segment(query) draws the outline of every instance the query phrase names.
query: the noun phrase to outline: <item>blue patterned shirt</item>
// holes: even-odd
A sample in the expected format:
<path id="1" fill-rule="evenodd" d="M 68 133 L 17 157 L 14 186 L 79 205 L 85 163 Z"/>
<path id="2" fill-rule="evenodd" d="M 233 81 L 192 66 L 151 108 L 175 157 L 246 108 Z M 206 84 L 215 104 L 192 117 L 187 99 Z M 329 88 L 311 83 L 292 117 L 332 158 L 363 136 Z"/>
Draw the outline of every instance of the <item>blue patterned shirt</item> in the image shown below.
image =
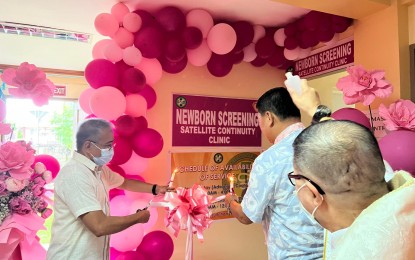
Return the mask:
<path id="1" fill-rule="evenodd" d="M 293 149 L 292 145 L 294 140 L 302 130 L 294 131 L 276 144 L 272 146 L 257 157 L 254 163 L 250 176 L 248 188 L 241 204 L 244 213 L 252 222 L 257 223 L 262 222 L 263 227 L 266 238 L 268 250 L 268 258 L 273 260 L 278 259 L 294 259 L 298 260 L 313 259 L 322 259 L 323 255 L 323 239 L 324 235 L 322 227 L 314 224 L 309 220 L 301 207 L 299 201 L 293 192 L 295 188 L 290 182 L 287 176 L 289 172 L 293 171 Z"/>

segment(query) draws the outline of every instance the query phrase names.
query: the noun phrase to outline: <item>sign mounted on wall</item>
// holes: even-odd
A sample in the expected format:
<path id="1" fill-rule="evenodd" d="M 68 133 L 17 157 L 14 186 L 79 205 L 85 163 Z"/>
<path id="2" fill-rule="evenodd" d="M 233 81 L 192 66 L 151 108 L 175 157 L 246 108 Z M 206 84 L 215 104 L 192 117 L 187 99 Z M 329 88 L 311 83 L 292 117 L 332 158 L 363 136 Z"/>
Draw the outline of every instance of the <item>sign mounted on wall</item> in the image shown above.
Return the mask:
<path id="1" fill-rule="evenodd" d="M 54 91 L 53 96 L 66 96 L 66 86 L 60 86 L 56 85 Z"/>
<path id="2" fill-rule="evenodd" d="M 295 61 L 294 68 L 295 74 L 303 78 L 308 78 L 341 69 L 353 65 L 354 61 L 354 39 L 347 39 L 340 41 L 337 45 L 319 49 L 311 53 L 308 57 Z"/>
<path id="3" fill-rule="evenodd" d="M 217 146 L 240 147 L 261 147 L 261 132 L 258 123 L 257 114 L 254 108 L 256 100 L 225 98 L 173 94 L 172 146 Z"/>
<path id="4" fill-rule="evenodd" d="M 173 187 L 179 187 L 190 188 L 195 184 L 201 185 L 207 192 L 207 194 L 215 198 L 219 196 L 227 194 L 230 190 L 230 181 L 232 177 L 233 190 L 241 202 L 247 188 L 253 162 L 260 152 L 256 152 L 171 152 L 171 169 L 176 171 L 175 177 L 173 183 Z M 211 204 L 209 208 L 212 214 L 211 219 L 218 219 L 231 218 L 232 216 L 223 201 Z"/>

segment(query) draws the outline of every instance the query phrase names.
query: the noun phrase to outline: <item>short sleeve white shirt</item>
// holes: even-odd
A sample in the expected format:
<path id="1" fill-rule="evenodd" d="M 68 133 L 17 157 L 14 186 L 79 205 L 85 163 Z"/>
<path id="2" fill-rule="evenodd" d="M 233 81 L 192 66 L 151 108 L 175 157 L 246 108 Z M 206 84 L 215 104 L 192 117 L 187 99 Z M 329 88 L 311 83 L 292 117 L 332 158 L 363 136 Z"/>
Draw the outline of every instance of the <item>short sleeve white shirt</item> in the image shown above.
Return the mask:
<path id="1" fill-rule="evenodd" d="M 54 182 L 55 187 L 54 202 L 54 218 L 52 226 L 52 232 L 51 243 L 47 253 L 47 259 L 109 259 L 109 236 L 96 237 L 83 223 L 79 216 L 92 211 L 103 211 L 105 215 L 110 215 L 108 193 L 110 189 L 120 186 L 124 182 L 124 178 L 104 165 L 101 170 L 97 170 L 98 166 L 86 157 L 74 151 L 73 157 L 60 171 Z"/>

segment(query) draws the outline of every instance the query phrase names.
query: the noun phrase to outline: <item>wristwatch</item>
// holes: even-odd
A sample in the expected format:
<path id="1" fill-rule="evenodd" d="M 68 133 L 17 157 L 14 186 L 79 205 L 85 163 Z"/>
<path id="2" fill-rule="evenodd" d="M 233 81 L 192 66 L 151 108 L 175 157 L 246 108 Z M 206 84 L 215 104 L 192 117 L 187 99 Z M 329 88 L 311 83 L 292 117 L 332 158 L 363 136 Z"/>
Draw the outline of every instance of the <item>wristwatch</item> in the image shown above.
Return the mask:
<path id="1" fill-rule="evenodd" d="M 331 115 L 331 109 L 324 105 L 319 105 L 317 108 L 317 109 L 312 118 L 312 120 L 311 124 L 314 124 L 319 122 L 325 117 L 330 117 Z"/>

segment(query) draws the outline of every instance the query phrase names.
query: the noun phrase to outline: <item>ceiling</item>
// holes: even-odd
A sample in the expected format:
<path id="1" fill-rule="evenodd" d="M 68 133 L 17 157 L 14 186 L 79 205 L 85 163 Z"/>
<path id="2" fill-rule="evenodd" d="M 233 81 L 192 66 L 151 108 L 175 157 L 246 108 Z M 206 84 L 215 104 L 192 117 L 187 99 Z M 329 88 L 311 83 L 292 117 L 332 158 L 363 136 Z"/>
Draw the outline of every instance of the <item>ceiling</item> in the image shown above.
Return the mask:
<path id="1" fill-rule="evenodd" d="M 92 45 L 103 37 L 98 35 L 94 27 L 94 19 L 99 13 L 110 12 L 112 6 L 119 1 L 113 0 L 18 0 L 7 1 L 3 0 L 0 9 L 0 21 L 27 24 L 93 34 L 93 40 L 88 46 L 74 47 L 80 43 L 63 44 L 61 40 L 41 39 L 35 37 L 11 38 L 16 35 L 0 35 L 0 53 L 8 53 L 8 55 L 0 55 L 0 64 L 6 64 L 17 65 L 26 60 L 35 64 L 40 67 L 76 70 L 82 70 L 91 58 Z M 223 19 L 231 21 L 246 20 L 254 24 L 276 27 L 283 26 L 309 12 L 312 6 L 318 6 L 317 10 L 335 14 L 340 14 L 355 18 L 378 10 L 387 6 L 387 0 L 269 0 L 133 0 L 128 0 L 123 2 L 128 5 L 131 10 L 142 9 L 152 12 L 169 5 L 174 5 L 185 11 L 199 8 L 209 11 L 214 19 Z M 346 10 L 365 10 L 357 14 L 353 12 L 347 14 Z M 67 59 L 63 54 L 80 56 L 75 59 L 72 57 Z M 286 3 L 295 3 L 297 7 Z M 58 62 L 56 56 L 60 56 Z M 321 5 L 322 1 L 327 4 Z"/>

